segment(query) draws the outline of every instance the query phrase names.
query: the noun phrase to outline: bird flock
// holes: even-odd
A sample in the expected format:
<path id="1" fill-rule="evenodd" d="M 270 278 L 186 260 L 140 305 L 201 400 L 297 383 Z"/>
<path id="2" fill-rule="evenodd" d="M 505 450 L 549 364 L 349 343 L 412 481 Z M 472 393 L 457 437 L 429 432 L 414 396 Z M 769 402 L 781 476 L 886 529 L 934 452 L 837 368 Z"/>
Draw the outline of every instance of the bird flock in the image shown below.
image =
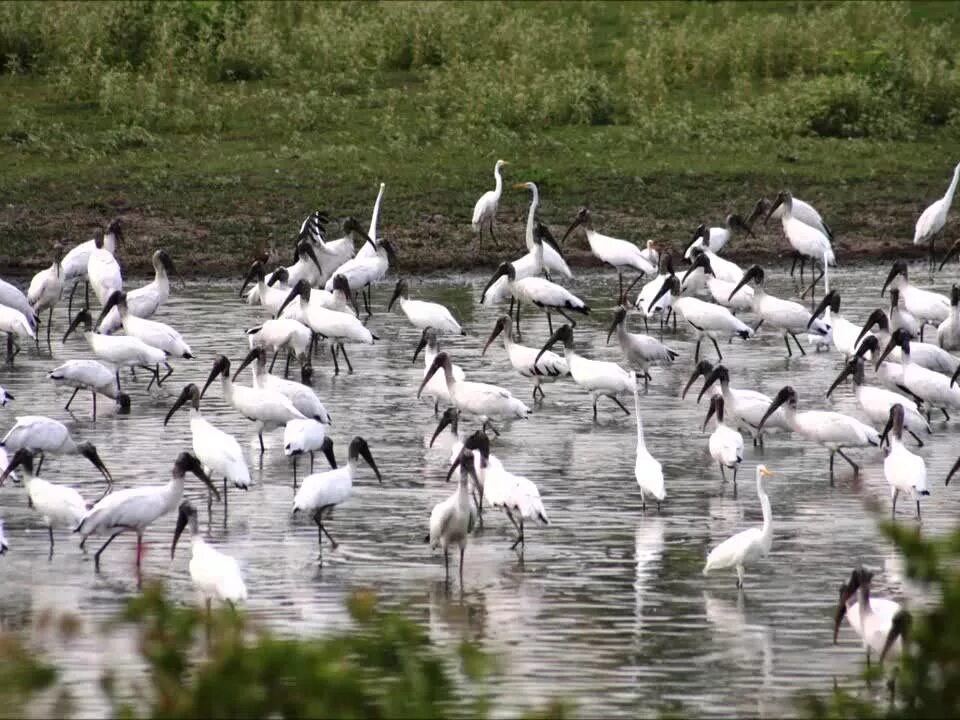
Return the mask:
<path id="1" fill-rule="evenodd" d="M 934 412 L 948 423 L 960 404 L 960 287 L 954 284 L 949 298 L 916 285 L 905 261 L 894 262 L 879 291 L 890 303 L 859 320 L 840 314 L 832 230 L 815 208 L 786 191 L 758 201 L 749 217 L 729 213 L 720 227 L 698 226 L 681 256 L 651 240 L 643 246 L 596 231 L 589 208 L 578 210 L 558 242 L 539 216 L 540 196 L 536 183 L 512 185 L 531 194 L 523 255 L 501 262 L 480 293 L 479 303 L 503 308 L 479 354 L 485 356 L 499 337 L 511 369 L 532 384 L 530 405 L 501 386 L 469 379 L 455 338 L 487 329 L 466 327 L 448 307 L 412 294 L 408 278 L 397 279 L 381 328 L 402 314 L 421 336 L 411 359 L 425 358 L 416 395 L 431 400 L 438 421 L 430 445 L 445 433 L 453 436 L 447 481 L 456 474 L 456 488 L 424 518 L 424 544 L 443 553 L 446 581 L 450 583 L 450 549 L 458 550 L 461 587 L 470 535 L 484 523 L 484 509 L 501 512 L 515 532 L 512 548 L 523 551 L 527 526 L 549 524 L 547 509 L 535 481 L 507 470 L 510 459 L 495 455 L 496 440 L 514 421 L 530 419 L 556 383 L 573 384 L 592 398 L 592 419 L 598 419 L 601 399 L 629 417 L 631 395 L 636 427 L 635 476 L 644 513 L 649 498 L 661 512 L 671 480 L 644 437 L 644 396 L 649 394 L 652 373 L 682 357 L 663 342 L 665 332 L 695 340 L 689 380 L 680 394 L 683 399 L 702 378 L 696 403 L 706 403 L 707 450 L 724 484 L 730 475 L 734 494 L 748 439 L 755 453 L 787 432 L 828 452 L 830 483 L 837 456 L 858 473 L 862 462 L 882 463 L 895 520 L 898 499 L 908 497 L 921 521 L 921 500 L 930 495 L 924 458 L 910 448 L 930 444 Z M 7 366 L 29 342 L 52 358 L 54 311 L 66 301 L 65 343 L 80 330 L 90 355 L 50 369 L 46 381 L 72 389 L 66 412 L 80 391 L 89 392 L 94 422 L 99 395 L 120 415 L 138 412 L 130 391 L 138 369 L 150 375 L 146 391 L 173 401 L 162 423 L 176 427 L 187 409 L 191 446 L 174 457 L 168 482 L 120 489 L 91 440 L 75 437 L 65 423 L 42 415 L 18 415 L 0 442 L 0 487 L 9 479 L 25 488 L 30 506 L 48 530 L 51 557 L 57 529 L 79 534 L 81 549 L 93 534 L 106 538 L 93 555 L 96 570 L 108 545 L 123 532 L 136 534 L 139 573 L 144 533 L 161 518 L 177 512 L 171 559 L 184 530 L 191 529 L 190 578 L 206 602 L 242 603 L 248 594 L 240 565 L 202 538 L 195 501 L 184 498 L 188 475 L 196 478 L 209 515 L 222 502 L 225 519 L 230 493 L 252 487 L 250 464 L 239 441 L 202 414 L 201 407 L 212 387 L 233 410 L 251 423 L 263 456 L 264 434 L 281 430 L 293 488 L 291 512 L 315 524 L 321 563 L 325 544 L 335 549 L 333 511 L 350 499 L 363 462 L 381 484 L 385 479 L 364 436 L 352 437 L 340 466 L 329 430 L 333 420 L 311 385 L 314 361 L 329 351 L 332 374 L 354 371 L 349 355 L 382 340 L 370 327 L 372 293 L 395 264 L 396 247 L 376 232 L 385 187 L 381 183 L 368 231 L 351 217 L 339 222 L 343 237 L 327 239 L 328 213 L 316 210 L 300 224 L 291 265 L 269 268 L 264 257 L 253 262 L 239 291 L 250 307 L 251 327 L 243 330 L 249 350 L 242 358 L 197 358 L 180 331 L 156 319 L 169 297 L 175 264 L 164 249 L 153 253 L 154 280 L 127 290 L 117 257 L 125 239 L 119 219 L 68 251 L 56 245 L 51 265 L 33 277 L 26 292 L 0 278 L 0 331 L 7 334 Z M 788 358 L 809 348 L 837 352 L 839 373 L 825 392 L 827 398 L 849 379 L 863 419 L 817 407 L 789 384 L 770 394 L 733 385 L 736 368 L 725 365 L 720 341 L 752 343 L 760 352 L 776 352 L 781 337 Z M 576 329 L 597 312 L 565 286 L 574 277 L 561 248 L 581 233 L 594 257 L 617 272 L 617 290 L 606 339 L 620 348 L 619 362 L 596 360 Z M 899 652 L 910 614 L 893 601 L 870 597 L 871 572 L 859 566 L 840 590 L 834 638 L 845 616 L 870 653 Z M 742 589 L 747 569 L 772 552 L 777 472 L 757 463 L 753 471 L 763 526 L 745 529 L 709 550 L 702 573 L 733 569 Z M 778 219 L 799 271 L 796 299 L 775 296 L 766 290 L 770 267 L 740 267 L 723 255 L 731 243 Z M 68 466 L 40 477 L 46 455 L 81 455 L 101 472 L 106 486 L 95 500 L 70 487 Z M 933 275 L 935 239 L 942 236 L 960 172 L 958 163 L 945 196 L 928 207 L 917 221 L 914 245 L 928 245 Z M 471 219 L 479 248 L 485 234 L 493 241 L 506 161 L 495 162 L 495 188 L 478 199 Z M 524 306 L 546 315 L 549 336 L 525 345 L 520 322 Z M 166 386 L 182 372 L 182 363 L 201 366 L 206 381 Z M 20 401 L 0 386 L 3 414 Z M 322 452 L 330 469 L 315 473 L 315 453 Z M 646 333 L 630 332 L 631 315 L 643 322 Z M 960 251 L 960 240 L 949 249 L 939 269 Z M 310 470 L 298 478 L 298 463 L 308 455 Z M 0 555 L 9 548 L 0 520 Z M 249 367 L 251 385 L 238 381 Z M 858 463 L 849 452 L 866 448 Z M 944 484 L 960 469 L 958 458 Z"/>

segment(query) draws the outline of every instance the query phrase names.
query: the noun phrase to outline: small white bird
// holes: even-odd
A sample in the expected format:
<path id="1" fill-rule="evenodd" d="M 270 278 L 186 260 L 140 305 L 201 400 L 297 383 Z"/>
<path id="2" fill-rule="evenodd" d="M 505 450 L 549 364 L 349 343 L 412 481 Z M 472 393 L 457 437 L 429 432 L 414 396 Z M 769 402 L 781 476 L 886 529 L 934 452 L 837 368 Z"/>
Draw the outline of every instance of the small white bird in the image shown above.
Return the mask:
<path id="1" fill-rule="evenodd" d="M 637 431 L 637 439 L 635 469 L 635 476 L 640 489 L 643 512 L 646 507 L 646 493 L 650 493 L 656 501 L 658 512 L 666 495 L 664 478 L 661 464 L 650 454 L 646 447 L 643 431 L 643 426 L 640 409 L 638 391 L 635 385 L 633 393 L 634 397 Z"/>
<path id="2" fill-rule="evenodd" d="M 908 494 L 916 503 L 918 522 L 921 518 L 920 505 L 920 497 L 931 495 L 927 486 L 927 473 L 924 459 L 908 450 L 901 440 L 904 427 L 904 406 L 898 403 L 890 407 L 889 418 L 881 439 L 887 438 L 889 445 L 889 452 L 884 461 L 884 474 L 891 489 L 892 506 L 891 513 L 892 519 L 895 519 L 896 501 L 900 493 Z"/>
<path id="3" fill-rule="evenodd" d="M 839 601 L 834 620 L 834 641 L 836 645 L 840 626 L 844 618 L 860 638 L 867 655 L 868 666 L 870 659 L 871 651 L 879 654 L 881 664 L 891 651 L 898 657 L 902 651 L 902 638 L 910 628 L 912 619 L 910 613 L 902 608 L 898 603 L 888 599 L 871 597 L 870 591 L 873 574 L 862 567 L 853 571 L 849 582 L 840 586 Z"/>
<path id="4" fill-rule="evenodd" d="M 48 351 L 52 352 L 50 336 L 52 324 L 52 314 L 61 297 L 64 283 L 64 273 L 61 263 L 63 256 L 63 246 L 58 242 L 54 247 L 54 259 L 51 266 L 37 273 L 32 279 L 27 292 L 27 298 L 38 319 L 44 310 L 48 311 L 47 317 L 45 321 L 47 326 L 46 331 Z"/>
<path id="5" fill-rule="evenodd" d="M 171 548 L 171 561 L 175 556 L 175 552 L 178 541 L 184 529 L 189 525 L 191 533 L 191 558 L 189 564 L 189 572 L 194 585 L 204 599 L 209 614 L 212 599 L 232 606 L 247 599 L 247 590 L 239 565 L 235 559 L 207 544 L 199 532 L 196 508 L 190 502 L 185 500 L 179 505 L 178 518 Z"/>
<path id="6" fill-rule="evenodd" d="M 322 549 L 323 535 L 326 535 L 334 549 L 339 546 L 323 524 L 324 516 L 329 516 L 337 506 L 349 499 L 352 494 L 354 475 L 361 456 L 375 473 L 379 483 L 382 483 L 382 478 L 365 439 L 357 435 L 351 442 L 348 449 L 348 462 L 346 466 L 307 476 L 295 496 L 293 504 L 293 513 L 302 512 L 311 516 L 318 528 L 318 543 L 322 557 Z"/>
<path id="7" fill-rule="evenodd" d="M 818 262 L 822 264 L 821 273 L 801 295 L 814 288 L 817 281 L 823 276 L 827 265 L 835 265 L 835 257 L 831 246 L 832 232 L 816 211 L 808 204 L 793 198 L 791 192 L 781 191 L 766 214 L 764 223 L 779 213 L 784 233 L 795 253 L 795 261 L 799 258 L 801 262 L 801 283 L 804 264 L 809 257 L 813 269 Z M 791 278 L 795 268 L 791 267 Z"/>
<path id="8" fill-rule="evenodd" d="M 324 424 L 312 418 L 302 420 L 298 419 L 289 421 L 286 425 L 284 431 L 284 454 L 293 458 L 293 485 L 295 492 L 297 488 L 297 463 L 299 455 L 310 453 L 310 474 L 314 471 L 314 453 L 321 450 L 327 459 L 331 469 L 337 469 L 332 440 L 326 434 L 326 429 Z"/>
<path id="9" fill-rule="evenodd" d="M 711 397 L 710 405 L 704 423 L 703 428 L 704 432 L 712 416 L 716 415 L 717 421 L 716 427 L 709 437 L 708 446 L 711 457 L 720 467 L 722 479 L 726 483 L 725 468 L 733 469 L 733 483 L 736 491 L 737 474 L 738 469 L 743 460 L 744 450 L 744 443 L 742 435 L 736 430 L 726 424 L 724 415 L 725 403 L 722 393 Z"/>
<path id="10" fill-rule="evenodd" d="M 483 228 L 487 229 L 492 241 L 496 244 L 496 238 L 493 231 L 498 204 L 502 193 L 503 183 L 501 173 L 501 168 L 510 162 L 498 159 L 495 165 L 494 172 L 495 186 L 494 190 L 485 192 L 478 200 L 475 205 L 472 216 L 472 226 L 474 231 L 478 233 L 478 252 L 482 247 Z"/>
<path id="11" fill-rule="evenodd" d="M 934 245 L 937 236 L 941 234 L 945 226 L 947 218 L 960 177 L 960 162 L 955 168 L 951 181 L 944 196 L 935 201 L 925 209 L 916 222 L 913 244 L 917 246 L 925 243 L 929 244 L 930 270 L 932 275 L 934 263 Z"/>
<path id="12" fill-rule="evenodd" d="M 513 339 L 512 320 L 507 314 L 498 318 L 491 334 L 484 345 L 481 354 L 483 356 L 492 342 L 502 333 L 504 338 L 504 346 L 512 367 L 521 375 L 534 380 L 533 399 L 536 400 L 539 391 L 541 398 L 545 397 L 542 388 L 543 383 L 552 383 L 559 378 L 569 375 L 569 369 L 565 359 L 552 352 L 547 352 L 537 361 L 538 350 L 518 343 Z"/>
<path id="13" fill-rule="evenodd" d="M 129 395 L 119 392 L 114 371 L 99 361 L 90 359 L 69 360 L 48 373 L 48 378 L 57 386 L 73 387 L 74 391 L 63 409 L 68 410 L 77 393 L 81 390 L 89 390 L 92 396 L 93 406 L 93 420 L 96 420 L 96 397 L 98 393 L 116 401 L 118 414 L 129 414 L 131 403 Z"/>
<path id="14" fill-rule="evenodd" d="M 762 528 L 751 528 L 740 532 L 724 541 L 709 552 L 703 572 L 704 575 L 716 570 L 735 568 L 738 576 L 737 587 L 742 588 L 744 584 L 744 571 L 746 566 L 753 564 L 769 554 L 772 544 L 773 534 L 771 505 L 766 488 L 766 478 L 775 474 L 764 465 L 758 465 L 756 469 L 757 492 L 761 505 L 763 516 Z"/>
<path id="15" fill-rule="evenodd" d="M 444 553 L 445 579 L 449 583 L 449 547 L 454 545 L 459 546 L 460 554 L 459 575 L 461 588 L 463 584 L 464 555 L 467 542 L 467 537 L 474 527 L 477 511 L 470 494 L 470 480 L 479 483 L 475 466 L 474 451 L 465 447 L 447 475 L 447 481 L 455 468 L 460 467 L 460 477 L 456 491 L 450 497 L 434 506 L 431 512 L 429 524 L 429 533 L 426 539 L 432 549 L 442 548 Z"/>
<path id="16" fill-rule="evenodd" d="M 440 333 L 460 335 L 467 335 L 460 325 L 455 319 L 449 309 L 440 304 L 421 300 L 410 300 L 408 282 L 404 279 L 400 279 L 397 283 L 393 294 L 387 308 L 389 312 L 398 300 L 402 311 L 414 327 L 423 330 L 429 327 Z"/>
<path id="17" fill-rule="evenodd" d="M 607 341 L 608 345 L 612 334 L 616 331 L 618 343 L 623 352 L 628 368 L 639 371 L 644 379 L 644 387 L 646 388 L 650 379 L 649 368 L 656 365 L 671 365 L 678 354 L 653 337 L 645 334 L 630 333 L 626 328 L 627 310 L 625 304 L 621 304 L 615 311 L 612 323 L 608 332 Z M 621 300 L 626 301 L 625 297 Z"/>

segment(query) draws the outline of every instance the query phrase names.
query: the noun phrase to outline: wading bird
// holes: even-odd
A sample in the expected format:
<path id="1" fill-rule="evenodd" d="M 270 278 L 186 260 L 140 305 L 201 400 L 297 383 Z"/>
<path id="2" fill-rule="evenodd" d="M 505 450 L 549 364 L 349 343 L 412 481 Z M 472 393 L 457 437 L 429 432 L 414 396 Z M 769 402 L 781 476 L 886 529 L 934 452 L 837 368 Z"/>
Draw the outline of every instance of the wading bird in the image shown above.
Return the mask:
<path id="1" fill-rule="evenodd" d="M 253 368 L 253 387 L 278 392 L 288 398 L 295 408 L 307 418 L 326 424 L 331 424 L 331 418 L 326 408 L 314 391 L 307 385 L 278 377 L 267 372 L 266 365 L 266 352 L 260 348 L 254 348 L 247 354 L 236 373 L 235 378 L 252 362 L 256 363 Z"/>
<path id="2" fill-rule="evenodd" d="M 796 197 L 791 197 L 791 204 L 792 218 L 806 224 L 832 241 L 833 233 L 820 214 L 812 205 Z M 756 219 L 763 215 L 765 225 L 772 219 L 779 219 L 783 224 L 786 211 L 785 203 L 779 203 L 775 205 L 765 198 L 761 198 L 756 204 L 751 214 L 745 223 L 751 227 Z M 789 276 L 793 277 L 798 259 L 800 263 L 801 282 L 803 282 L 802 276 L 806 261 L 806 256 L 795 252 Z"/>
<path id="3" fill-rule="evenodd" d="M 110 482 L 110 477 L 94 445 L 89 442 L 76 442 L 65 425 L 51 418 L 44 416 L 18 416 L 14 425 L 0 441 L 0 445 L 10 450 L 28 449 L 40 454 L 40 461 L 37 467 L 38 476 L 46 453 L 57 455 L 81 455 L 91 462 L 104 476 Z"/>
<path id="4" fill-rule="evenodd" d="M 911 615 L 897 603 L 888 599 L 871 597 L 870 592 L 873 574 L 862 567 L 853 571 L 849 582 L 841 585 L 834 623 L 834 643 L 836 644 L 840 626 L 844 618 L 860 638 L 866 652 L 868 666 L 870 662 L 871 651 L 879 654 L 881 663 L 891 651 L 898 657 L 902 651 L 902 643 L 900 639 L 908 630 L 911 624 Z"/>
<path id="5" fill-rule="evenodd" d="M 830 330 L 831 339 L 835 349 L 847 359 L 855 354 L 862 338 L 864 336 L 859 325 L 840 315 L 841 297 L 836 290 L 828 290 L 808 321 L 808 327 L 812 326 L 822 316 L 822 321 Z"/>
<path id="6" fill-rule="evenodd" d="M 921 518 L 920 507 L 920 497 L 929 496 L 926 467 L 923 458 L 909 451 L 901 440 L 904 427 L 904 406 L 898 403 L 891 407 L 887 424 L 882 434 L 882 439 L 887 439 L 889 451 L 884 461 L 884 475 L 891 489 L 891 518 L 895 519 L 896 500 L 901 492 L 915 499 L 918 522 Z"/>
<path id="7" fill-rule="evenodd" d="M 429 524 L 429 533 L 426 539 L 431 549 L 442 548 L 444 554 L 445 580 L 449 584 L 449 547 L 456 545 L 460 551 L 459 576 L 461 588 L 463 584 L 463 574 L 464 556 L 468 535 L 473 529 L 476 519 L 477 511 L 470 494 L 470 480 L 478 481 L 474 458 L 474 451 L 464 447 L 460 456 L 447 475 L 447 480 L 458 465 L 460 469 L 460 477 L 456 491 L 450 497 L 434 506 L 431 512 Z"/>
<path id="8" fill-rule="evenodd" d="M 83 309 L 77 315 L 68 328 L 63 338 L 64 343 L 77 327 L 84 325 L 83 335 L 96 357 L 102 361 L 116 368 L 115 376 L 118 392 L 120 387 L 119 370 L 123 367 L 141 367 L 149 371 L 153 377 L 147 389 L 155 382 L 160 386 L 159 364 L 166 362 L 166 353 L 162 350 L 147 344 L 138 338 L 126 336 L 105 335 L 93 332 L 93 321 L 88 309 Z"/>
<path id="9" fill-rule="evenodd" d="M 399 301 L 400 308 L 411 324 L 419 330 L 423 330 L 429 327 L 440 333 L 459 335 L 467 335 L 460 325 L 455 319 L 448 308 L 437 303 L 419 300 L 410 300 L 408 282 L 404 279 L 400 279 L 397 283 L 393 294 L 387 308 L 389 313 L 395 303 Z"/>
<path id="10" fill-rule="evenodd" d="M 697 247 L 707 250 L 714 254 L 720 253 L 735 233 L 742 233 L 754 237 L 752 229 L 739 214 L 728 214 L 722 227 L 708 227 L 704 224 L 700 225 L 695 232 L 691 243 L 685 251 L 684 256 L 689 261 L 692 257 L 692 251 Z"/>
<path id="11" fill-rule="evenodd" d="M 634 397 L 637 431 L 637 439 L 635 469 L 635 476 L 640 489 L 643 512 L 646 508 L 646 493 L 650 493 L 656 501 L 658 512 L 666 495 L 664 478 L 661 463 L 654 458 L 647 449 L 645 442 L 637 388 L 634 386 Z"/>
<path id="12" fill-rule="evenodd" d="M 733 480 L 735 492 L 738 469 L 743 460 L 744 450 L 743 436 L 737 431 L 725 423 L 724 411 L 725 407 L 724 396 L 720 395 L 713 395 L 703 426 L 704 433 L 711 417 L 716 414 L 717 422 L 716 427 L 709 437 L 708 446 L 711 457 L 719 465 L 723 482 L 726 482 L 725 468 L 733 469 Z"/>
<path id="13" fill-rule="evenodd" d="M 713 383 L 719 382 L 721 394 L 724 400 L 724 412 L 754 438 L 754 444 L 763 447 L 764 435 L 779 431 L 790 431 L 791 427 L 787 420 L 784 410 L 778 409 L 763 422 L 767 411 L 773 400 L 765 394 L 755 390 L 734 388 L 730 386 L 729 370 L 723 365 L 713 366 L 706 360 L 700 361 L 683 392 L 684 396 L 697 377 L 702 374 L 706 379 L 697 399 L 698 404 Z"/>
<path id="14" fill-rule="evenodd" d="M 928 409 L 928 420 L 930 408 L 939 408 L 949 422 L 950 416 L 947 409 L 960 410 L 960 387 L 954 387 L 953 382 L 944 375 L 921 367 L 912 360 L 912 347 L 910 334 L 903 330 L 898 330 L 892 334 L 889 342 L 875 363 L 875 367 L 879 368 L 884 359 L 896 348 L 900 349 L 901 361 L 901 371 L 897 382 L 898 386 L 923 403 Z M 956 373 L 960 373 L 959 367 Z"/>
<path id="15" fill-rule="evenodd" d="M 504 346 L 513 369 L 524 377 L 532 379 L 534 383 L 533 397 L 536 401 L 538 391 L 541 398 L 545 397 L 541 384 L 554 382 L 559 378 L 570 375 L 566 360 L 553 352 L 546 353 L 537 361 L 538 349 L 519 344 L 513 339 L 512 320 L 507 314 L 498 318 L 491 334 L 484 345 L 481 354 L 483 356 L 492 342 L 502 333 Z"/>
<path id="16" fill-rule="evenodd" d="M 919 366 L 939 373 L 952 374 L 960 365 L 960 359 L 933 344 L 914 341 L 911 336 L 910 347 L 912 362 Z M 885 312 L 881 309 L 875 309 L 868 317 L 857 339 L 858 353 L 864 337 L 873 329 L 881 349 L 890 343 L 892 335 L 890 322 Z M 895 346 L 889 357 L 889 362 L 899 364 L 903 361 L 900 353 L 899 346 Z"/>
<path id="17" fill-rule="evenodd" d="M 37 339 L 35 330 L 28 317 L 18 310 L 4 305 L 0 305 L 0 332 L 5 332 L 8 336 L 6 361 L 11 364 L 16 356 L 22 348 L 15 338 L 26 338 Z"/>
<path id="18" fill-rule="evenodd" d="M 337 465 L 333 451 L 332 439 L 327 436 L 324 424 L 312 419 L 292 420 L 287 423 L 284 430 L 284 454 L 293 458 L 293 485 L 295 492 L 297 488 L 297 463 L 299 455 L 310 453 L 310 473 L 314 472 L 314 453 L 318 451 L 323 452 L 331 468 L 336 469 Z"/>
<path id="19" fill-rule="evenodd" d="M 58 242 L 54 247 L 54 259 L 51 266 L 35 274 L 30 283 L 27 293 L 27 298 L 33 311 L 37 314 L 38 321 L 43 311 L 47 309 L 46 331 L 48 350 L 52 353 L 50 336 L 52 324 L 52 314 L 61 297 L 64 284 L 64 274 L 62 265 L 63 253 L 62 245 Z"/>
<path id="20" fill-rule="evenodd" d="M 926 324 L 939 324 L 948 318 L 950 314 L 950 301 L 946 296 L 919 288 L 910 282 L 907 263 L 902 260 L 896 260 L 892 265 L 881 291 L 881 297 L 889 286 L 899 290 L 903 308 L 921 323 L 921 342 L 922 340 L 922 326 Z"/>
<path id="21" fill-rule="evenodd" d="M 419 352 L 424 351 L 425 363 L 423 374 L 424 378 L 429 372 L 440 349 L 437 332 L 431 328 L 425 328 L 413 356 L 412 362 L 416 362 Z M 433 375 L 427 383 L 422 387 L 421 392 L 425 396 L 434 400 L 435 416 L 439 410 L 439 404 L 450 405 L 452 404 L 444 374 L 438 374 Z M 465 373 L 459 365 L 451 364 L 451 371 L 456 382 L 463 382 L 465 378 Z"/>
<path id="22" fill-rule="evenodd" d="M 154 280 L 144 286 L 130 291 L 126 293 L 126 300 L 129 313 L 134 317 L 147 319 L 152 317 L 156 312 L 168 299 L 170 286 L 169 278 L 175 271 L 172 260 L 165 250 L 158 250 L 153 253 L 152 262 L 155 273 Z M 99 332 L 111 332 L 121 327 L 122 321 L 118 310 L 109 312 L 97 326 Z"/>
<path id="23" fill-rule="evenodd" d="M 524 237 L 529 257 L 536 252 L 534 237 L 539 224 L 535 218 L 540 204 L 538 187 L 532 182 L 514 184 L 514 189 L 521 189 L 525 188 L 531 190 L 531 202 L 528 214 Z M 550 245 L 543 245 L 542 250 L 542 259 L 536 261 L 547 274 L 554 272 L 568 279 L 572 279 L 573 275 L 564 258 Z M 539 269 L 526 275 L 522 274 L 518 264 L 528 261 L 526 256 L 514 262 L 514 264 L 520 277 L 537 274 Z"/>
<path id="24" fill-rule="evenodd" d="M 89 307 L 89 290 L 88 265 L 90 257 L 97 248 L 95 235 L 95 238 L 79 244 L 70 250 L 62 260 L 62 265 L 64 273 L 64 288 L 70 286 L 70 291 L 68 303 L 68 320 L 73 316 L 72 303 L 76 288 L 82 279 L 85 283 L 85 307 Z M 122 228 L 120 218 L 114 220 L 108 225 L 106 233 L 101 232 L 103 248 L 107 250 L 112 255 L 116 254 L 118 242 L 122 239 Z"/>
<path id="25" fill-rule="evenodd" d="M 346 279 L 351 292 L 355 293 L 360 290 L 363 297 L 366 312 L 368 317 L 373 313 L 370 308 L 371 294 L 370 287 L 384 278 L 391 263 L 395 263 L 396 253 L 393 245 L 389 240 L 383 239 L 375 243 L 360 230 L 366 241 L 375 246 L 376 251 L 374 255 L 353 258 L 336 269 L 335 275 L 330 277 L 324 285 L 324 289 L 331 293 L 334 289 L 334 278 L 341 275 Z"/>
<path id="26" fill-rule="evenodd" d="M 199 532 L 197 514 L 197 509 L 186 499 L 179 506 L 177 522 L 171 547 L 171 560 L 174 559 L 176 547 L 183 530 L 189 525 L 191 534 L 191 558 L 189 564 L 189 573 L 194 586 L 204 599 L 209 614 L 211 606 L 211 601 L 215 599 L 232 607 L 237 603 L 247 599 L 247 591 L 239 565 L 234 558 L 219 551 L 207 544 Z"/>
<path id="27" fill-rule="evenodd" d="M 68 412 L 71 404 L 79 390 L 91 390 L 93 409 L 93 420 L 96 421 L 96 398 L 97 392 L 117 402 L 117 414 L 129 414 L 131 403 L 129 395 L 119 391 L 114 371 L 99 361 L 90 359 L 69 360 L 48 373 L 48 378 L 58 386 L 72 387 L 74 390 L 64 408 Z"/>
<path id="28" fill-rule="evenodd" d="M 954 284 L 951 289 L 950 302 L 950 315 L 939 326 L 937 332 L 937 345 L 945 350 L 952 351 L 960 350 L 960 285 Z"/>
<path id="29" fill-rule="evenodd" d="M 793 215 L 794 201 L 791 192 L 783 191 L 779 193 L 765 219 L 765 223 L 779 207 L 783 208 L 781 219 L 784 234 L 797 255 L 804 259 L 809 258 L 814 269 L 819 262 L 822 266 L 819 276 L 813 279 L 809 287 L 800 294 L 802 298 L 807 292 L 814 291 L 817 282 L 823 277 L 828 265 L 834 265 L 836 261 L 831 243 L 830 229 L 818 228 Z"/>
<path id="30" fill-rule="evenodd" d="M 611 326 L 608 331 L 607 341 L 608 345 L 612 334 L 616 332 L 618 343 L 623 353 L 628 367 L 639 372 L 643 377 L 645 390 L 650 379 L 649 368 L 655 365 L 668 365 L 672 364 L 678 353 L 668 348 L 659 341 L 648 335 L 631 333 L 626 329 L 627 309 L 624 303 L 615 310 Z"/>
<path id="31" fill-rule="evenodd" d="M 714 302 L 735 312 L 751 311 L 753 307 L 754 289 L 748 286 L 737 287 L 743 277 L 743 271 L 738 267 L 716 256 L 711 257 L 696 247 L 693 253 L 693 262 L 684 275 L 682 281 L 683 290 L 690 295 L 701 285 L 705 285 Z M 717 276 L 721 262 L 729 266 L 721 277 Z"/>
<path id="32" fill-rule="evenodd" d="M 109 249 L 105 244 L 103 229 L 97 228 L 94 234 L 95 247 L 88 258 L 87 269 L 88 284 L 94 291 L 101 306 L 105 304 L 110 296 L 116 291 L 122 290 L 123 280 L 119 264 L 114 254 L 115 250 Z"/>
<path id="33" fill-rule="evenodd" d="M 914 246 L 929 244 L 929 254 L 930 272 L 932 277 L 935 262 L 934 255 L 935 240 L 943 231 L 960 176 L 960 162 L 955 168 L 951 181 L 944 196 L 935 201 L 925 209 L 916 222 L 913 242 Z"/>
<path id="34" fill-rule="evenodd" d="M 494 190 L 485 192 L 477 201 L 474 207 L 471 221 L 474 232 L 478 233 L 478 253 L 482 248 L 483 229 L 487 229 L 493 243 L 497 242 L 493 230 L 497 208 L 502 193 L 503 183 L 501 172 L 502 167 L 510 162 L 498 159 L 495 165 L 494 172 L 495 186 Z"/>

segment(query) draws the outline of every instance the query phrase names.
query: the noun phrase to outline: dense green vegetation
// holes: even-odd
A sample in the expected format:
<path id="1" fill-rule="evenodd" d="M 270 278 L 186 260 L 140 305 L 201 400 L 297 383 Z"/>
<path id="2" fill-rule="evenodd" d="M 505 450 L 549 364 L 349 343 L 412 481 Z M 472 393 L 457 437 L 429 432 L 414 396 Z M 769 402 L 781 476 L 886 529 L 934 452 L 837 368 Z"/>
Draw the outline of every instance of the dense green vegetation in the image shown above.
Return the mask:
<path id="1" fill-rule="evenodd" d="M 952 3 L 665 2 L 661 3 L 396 3 L 194 2 L 1 3 L 0 13 L 0 91 L 7 109 L 0 116 L 1 259 L 13 263 L 46 261 L 35 240 L 89 235 L 89 225 L 121 213 L 130 220 L 131 237 L 145 239 L 122 255 L 129 265 L 161 243 L 202 263 L 217 257 L 211 239 L 238 249 L 231 268 L 258 249 L 287 248 L 298 221 L 317 206 L 366 218 L 380 180 L 388 184 L 383 220 L 388 235 L 399 240 L 402 262 L 464 265 L 472 203 L 492 182 L 492 163 L 499 156 L 513 161 L 508 180 L 534 179 L 543 185 L 545 219 L 561 225 L 586 201 L 606 226 L 634 237 L 681 242 L 701 220 L 715 221 L 788 183 L 797 194 L 818 203 L 839 232 L 841 249 L 874 252 L 908 242 L 918 210 L 943 191 L 960 148 L 960 13 Z M 526 193 L 507 191 L 500 216 L 505 226 L 522 216 Z M 515 248 L 517 226 L 504 229 L 503 246 Z"/>

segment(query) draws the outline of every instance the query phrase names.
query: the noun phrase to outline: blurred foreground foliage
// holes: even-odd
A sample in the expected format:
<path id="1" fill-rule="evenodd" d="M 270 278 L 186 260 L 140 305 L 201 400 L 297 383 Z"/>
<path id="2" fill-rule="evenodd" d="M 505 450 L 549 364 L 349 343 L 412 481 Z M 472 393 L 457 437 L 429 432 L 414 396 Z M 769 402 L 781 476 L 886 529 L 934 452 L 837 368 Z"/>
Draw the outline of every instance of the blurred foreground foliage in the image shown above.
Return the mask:
<path id="1" fill-rule="evenodd" d="M 350 629 L 311 639 L 280 637 L 255 623 L 247 615 L 223 608 L 208 616 L 204 610 L 173 603 L 157 585 L 129 601 L 123 613 L 111 626 L 134 626 L 146 681 L 134 680 L 133 693 L 123 690 L 119 675 L 109 671 L 101 679 L 101 688 L 111 707 L 110 716 L 121 718 L 260 717 L 417 718 L 485 718 L 492 710 L 486 683 L 496 672 L 494 660 L 471 643 L 461 644 L 454 659 L 446 656 L 433 646 L 422 626 L 398 613 L 382 611 L 371 593 L 355 593 L 347 603 L 353 625 Z M 54 658 L 45 658 L 17 634 L 0 636 L 0 715 L 15 717 L 26 715 L 33 701 L 54 694 L 53 714 L 70 715 L 69 692 L 58 686 L 59 674 Z M 571 708 L 558 701 L 526 717 L 568 717 Z"/>

